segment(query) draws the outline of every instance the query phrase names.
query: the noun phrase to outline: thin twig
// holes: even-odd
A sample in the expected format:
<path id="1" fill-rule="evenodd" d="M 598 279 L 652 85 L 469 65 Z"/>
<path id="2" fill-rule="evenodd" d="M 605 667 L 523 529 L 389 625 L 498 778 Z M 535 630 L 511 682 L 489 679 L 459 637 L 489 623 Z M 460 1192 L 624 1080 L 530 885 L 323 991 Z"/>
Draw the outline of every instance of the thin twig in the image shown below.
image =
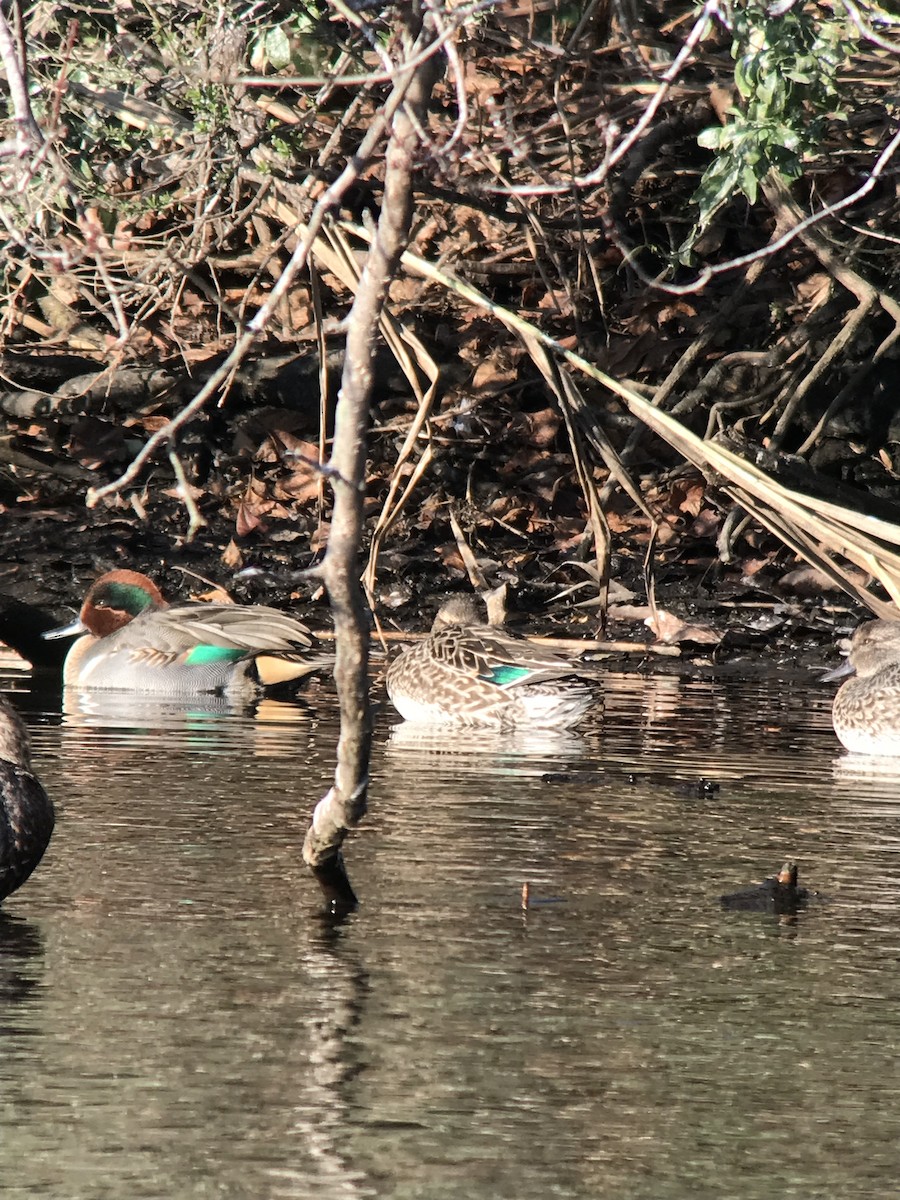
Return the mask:
<path id="1" fill-rule="evenodd" d="M 191 492 L 191 486 L 188 481 L 181 461 L 174 449 L 170 449 L 168 455 L 177 482 L 179 495 L 184 504 L 189 516 L 189 526 L 185 541 L 190 543 L 199 529 L 208 524 L 200 512 Z"/>
<path id="2" fill-rule="evenodd" d="M 382 111 L 375 115 L 364 138 L 338 178 L 322 195 L 316 204 L 306 226 L 304 234 L 272 290 L 227 357 L 196 396 L 174 417 L 149 438 L 145 445 L 119 477 L 102 487 L 89 489 L 86 498 L 87 507 L 94 507 L 101 499 L 118 493 L 134 481 L 159 448 L 174 438 L 180 429 L 195 417 L 242 361 L 253 344 L 266 328 L 278 306 L 305 265 L 328 212 L 335 207 L 346 192 L 358 178 L 375 153 L 386 127 L 400 108 L 414 76 L 402 72 Z"/>

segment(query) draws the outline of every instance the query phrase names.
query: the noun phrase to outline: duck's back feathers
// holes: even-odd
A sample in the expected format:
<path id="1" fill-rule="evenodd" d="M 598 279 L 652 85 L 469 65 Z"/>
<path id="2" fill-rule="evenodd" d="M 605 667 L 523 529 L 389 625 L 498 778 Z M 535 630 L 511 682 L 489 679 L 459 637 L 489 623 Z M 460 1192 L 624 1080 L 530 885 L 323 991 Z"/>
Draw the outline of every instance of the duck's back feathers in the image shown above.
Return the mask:
<path id="1" fill-rule="evenodd" d="M 199 603 L 166 608 L 162 613 L 150 613 L 137 617 L 121 630 L 121 635 L 127 635 L 126 642 L 150 641 L 160 652 L 176 655 L 198 647 L 207 647 L 245 652 L 288 652 L 307 649 L 314 643 L 309 630 L 295 618 L 279 610 L 261 605 L 244 606 L 240 605 Z"/>
<path id="2" fill-rule="evenodd" d="M 556 653 L 487 626 L 477 626 L 464 628 L 447 628 L 433 634 L 424 645 L 429 647 L 431 656 L 436 662 L 445 663 L 466 674 L 476 676 L 507 690 L 524 684 L 556 679 L 576 672 L 572 661 Z"/>
<path id="3" fill-rule="evenodd" d="M 49 843 L 54 827 L 54 814 L 53 805 L 40 782 L 31 772 L 4 760 L 0 760 L 0 901 L 19 888 L 37 867 Z"/>

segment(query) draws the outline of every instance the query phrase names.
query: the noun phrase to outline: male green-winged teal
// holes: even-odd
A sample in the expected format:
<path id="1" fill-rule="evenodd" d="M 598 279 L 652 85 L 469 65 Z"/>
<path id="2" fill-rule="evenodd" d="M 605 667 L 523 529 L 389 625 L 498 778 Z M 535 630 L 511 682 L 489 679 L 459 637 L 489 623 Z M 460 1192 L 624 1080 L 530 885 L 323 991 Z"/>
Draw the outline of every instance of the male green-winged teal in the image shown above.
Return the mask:
<path id="1" fill-rule="evenodd" d="M 439 609 L 428 638 L 405 649 L 391 664 L 386 675 L 386 691 L 397 710 L 407 721 L 510 728 L 528 725 L 563 729 L 575 725 L 593 703 L 595 692 L 573 661 L 483 623 L 474 597 L 462 596 L 449 598 Z"/>
<path id="2" fill-rule="evenodd" d="M 826 678 L 835 680 L 853 671 L 852 677 L 842 684 L 834 699 L 832 714 L 834 729 L 840 741 L 851 752 L 875 756 L 900 756 L 900 621 L 878 619 L 864 624 L 857 628 L 850 641 L 846 665 L 829 673 Z"/>
<path id="3" fill-rule="evenodd" d="M 64 666 L 64 685 L 85 690 L 121 690 L 176 699 L 211 693 L 238 698 L 249 697 L 268 687 L 302 678 L 331 662 L 330 656 L 309 654 L 313 639 L 306 627 L 290 615 L 266 606 L 195 603 L 169 607 L 154 583 L 142 573 L 119 569 L 101 576 L 88 591 L 77 622 L 52 636 L 84 631 L 68 652 Z"/>
<path id="4" fill-rule="evenodd" d="M 54 808 L 41 783 L 31 770 L 28 737 L 23 723 L 10 703 L 0 695 L 0 902 L 20 887 L 37 867 L 49 843 L 54 825 Z"/>

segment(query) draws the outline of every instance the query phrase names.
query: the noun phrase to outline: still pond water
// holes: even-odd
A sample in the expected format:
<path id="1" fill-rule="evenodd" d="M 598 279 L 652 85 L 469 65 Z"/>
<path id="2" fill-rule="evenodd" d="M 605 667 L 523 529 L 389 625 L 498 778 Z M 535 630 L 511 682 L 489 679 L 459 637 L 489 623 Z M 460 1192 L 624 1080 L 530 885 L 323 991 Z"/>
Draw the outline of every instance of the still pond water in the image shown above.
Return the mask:
<path id="1" fill-rule="evenodd" d="M 512 738 L 418 733 L 379 714 L 369 816 L 346 850 L 361 910 L 337 927 L 328 922 L 298 853 L 311 804 L 329 785 L 337 716 L 327 694 L 296 705 L 264 703 L 255 716 L 128 706 L 122 698 L 61 714 L 59 700 L 6 677 L 31 727 L 37 769 L 58 806 L 58 827 L 43 866 L 0 917 L 0 1184 L 5 1200 L 365 1197 L 486 1200 L 857 1197 L 892 1195 L 900 1164 L 900 778 L 848 764 L 829 727 L 830 687 L 792 682 L 710 683 L 610 675 L 604 715 L 582 734 Z M 795 918 L 721 911 L 717 897 L 776 870 L 788 855 L 800 859 L 802 881 L 825 897 Z M 521 912 L 523 881 L 541 902 Z"/>

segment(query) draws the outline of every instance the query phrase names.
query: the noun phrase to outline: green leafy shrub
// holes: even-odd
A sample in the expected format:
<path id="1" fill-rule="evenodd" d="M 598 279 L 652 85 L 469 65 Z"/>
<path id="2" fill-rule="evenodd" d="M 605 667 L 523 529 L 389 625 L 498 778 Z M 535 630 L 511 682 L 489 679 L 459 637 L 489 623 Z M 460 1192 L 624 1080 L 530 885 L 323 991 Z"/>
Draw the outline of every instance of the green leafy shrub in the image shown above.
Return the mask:
<path id="1" fill-rule="evenodd" d="M 698 144 L 715 152 L 715 158 L 704 173 L 693 198 L 700 210 L 697 224 L 681 251 L 687 253 L 718 210 L 738 193 L 754 204 L 761 182 L 772 169 L 791 181 L 801 176 L 805 159 L 820 152 L 827 119 L 842 119 L 838 72 L 855 46 L 846 23 L 829 8 L 796 4 L 784 12 L 755 0 L 723 8 L 732 38 L 731 53 L 734 63 L 734 83 L 740 102 L 729 108 L 725 124 L 702 131 Z"/>

